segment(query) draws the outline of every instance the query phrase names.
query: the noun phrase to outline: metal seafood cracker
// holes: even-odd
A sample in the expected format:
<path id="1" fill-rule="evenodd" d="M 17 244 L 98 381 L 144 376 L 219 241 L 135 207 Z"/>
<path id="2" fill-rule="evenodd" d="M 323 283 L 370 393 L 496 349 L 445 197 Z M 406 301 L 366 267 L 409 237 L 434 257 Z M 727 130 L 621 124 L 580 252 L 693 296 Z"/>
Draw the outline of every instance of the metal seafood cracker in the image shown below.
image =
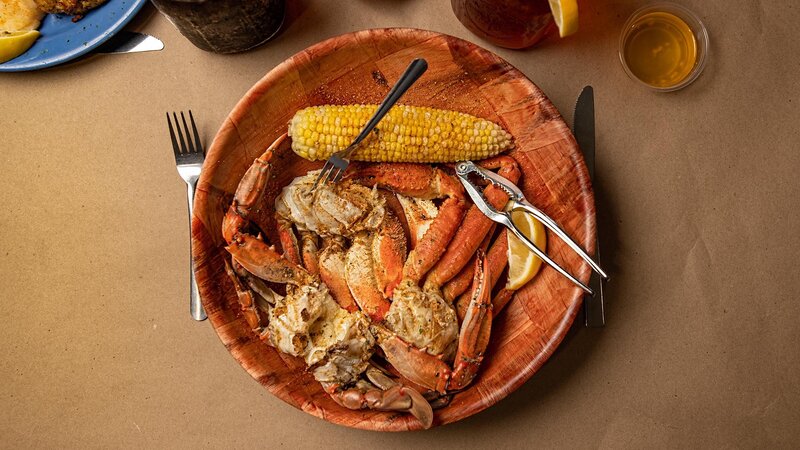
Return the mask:
<path id="1" fill-rule="evenodd" d="M 526 200 L 521 190 L 507 179 L 495 173 L 480 167 L 470 161 L 457 162 L 455 167 L 457 176 L 473 201 L 488 218 L 506 227 L 535 254 L 546 263 L 590 295 L 594 295 L 592 290 L 555 262 L 524 235 L 514 224 L 511 218 L 511 211 L 523 211 L 532 215 L 561 239 L 597 272 L 602 278 L 608 278 L 607 274 L 599 266 L 567 233 L 563 231 L 555 221 Z M 499 211 L 490 205 L 484 196 L 481 188 L 470 181 L 469 176 L 472 172 L 507 193 L 509 197 L 509 202 L 505 211 Z"/>

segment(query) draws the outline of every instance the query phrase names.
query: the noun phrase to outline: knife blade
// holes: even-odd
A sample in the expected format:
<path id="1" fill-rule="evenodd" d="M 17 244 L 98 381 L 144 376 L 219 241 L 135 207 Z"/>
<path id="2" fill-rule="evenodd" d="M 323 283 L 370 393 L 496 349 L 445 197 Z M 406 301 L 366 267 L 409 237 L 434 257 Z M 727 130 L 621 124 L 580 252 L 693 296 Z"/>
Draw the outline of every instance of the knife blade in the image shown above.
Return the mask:
<path id="1" fill-rule="evenodd" d="M 94 51 L 97 53 L 111 54 L 144 52 L 153 51 L 161 51 L 164 47 L 163 42 L 153 36 L 137 32 L 122 30 L 113 36 Z"/>
<path id="2" fill-rule="evenodd" d="M 591 181 L 595 183 L 595 116 L 593 86 L 586 86 L 580 94 L 576 103 L 573 119 L 573 133 L 585 160 Z M 597 273 L 593 272 L 591 276 L 589 286 L 595 293 L 594 297 L 585 294 L 584 299 L 585 326 L 590 327 L 604 327 L 605 321 L 603 283 Z M 600 262 L 599 231 L 595 251 L 595 261 Z M 595 205 L 597 205 L 597 193 L 595 189 Z"/>

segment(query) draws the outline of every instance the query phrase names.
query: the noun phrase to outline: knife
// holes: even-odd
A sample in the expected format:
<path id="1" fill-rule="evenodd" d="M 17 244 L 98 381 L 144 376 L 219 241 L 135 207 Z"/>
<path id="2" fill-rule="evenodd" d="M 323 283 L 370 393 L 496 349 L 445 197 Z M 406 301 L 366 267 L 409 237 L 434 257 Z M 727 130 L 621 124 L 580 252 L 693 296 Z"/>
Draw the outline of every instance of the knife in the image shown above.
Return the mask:
<path id="1" fill-rule="evenodd" d="M 579 95 L 575 108 L 573 122 L 573 133 L 585 160 L 591 181 L 595 183 L 595 124 L 593 88 L 587 85 Z M 597 273 L 593 272 L 590 279 L 589 286 L 594 292 L 594 296 L 584 295 L 585 326 L 590 327 L 603 327 L 605 324 L 603 282 Z M 600 262 L 599 231 L 595 251 L 595 261 Z M 595 205 L 597 205 L 597 193 L 595 189 Z"/>
<path id="2" fill-rule="evenodd" d="M 121 53 L 130 53 L 154 51 L 161 51 L 164 47 L 163 42 L 153 36 L 137 32 L 123 30 L 113 36 L 94 51 L 97 53 L 114 54 Z"/>

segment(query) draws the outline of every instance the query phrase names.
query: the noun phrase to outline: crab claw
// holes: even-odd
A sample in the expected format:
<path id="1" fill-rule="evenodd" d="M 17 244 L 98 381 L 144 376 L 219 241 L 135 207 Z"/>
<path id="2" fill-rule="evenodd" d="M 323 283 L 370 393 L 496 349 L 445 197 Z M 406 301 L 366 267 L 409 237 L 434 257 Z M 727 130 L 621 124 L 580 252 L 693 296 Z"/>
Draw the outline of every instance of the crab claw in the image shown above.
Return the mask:
<path id="1" fill-rule="evenodd" d="M 474 378 L 479 368 L 489 342 L 493 315 L 493 306 L 491 300 L 491 289 L 489 282 L 488 264 L 483 251 L 478 249 L 470 303 L 463 321 L 461 331 L 450 388 L 456 390 L 466 387 Z"/>
<path id="2" fill-rule="evenodd" d="M 398 384 L 385 390 L 377 388 L 366 382 L 359 382 L 353 387 L 341 390 L 338 384 L 323 384 L 326 390 L 334 401 L 344 407 L 355 410 L 362 409 L 370 409 L 374 410 L 408 412 L 417 418 L 424 428 L 430 428 L 433 421 L 433 411 L 430 405 L 420 393 L 411 388 Z"/>
<path id="3" fill-rule="evenodd" d="M 474 378 L 480 366 L 490 338 L 492 315 L 492 305 L 487 262 L 483 251 L 479 249 L 475 266 L 471 299 L 460 333 L 454 366 L 452 368 L 439 357 L 431 355 L 424 350 L 411 345 L 390 331 L 374 324 L 372 328 L 387 359 L 399 373 L 412 382 L 441 394 L 465 388 Z"/>
<path id="4" fill-rule="evenodd" d="M 277 252 L 274 247 L 268 245 L 256 237 L 245 234 L 239 234 L 226 248 L 233 258 L 249 272 L 264 280 L 280 283 L 290 283 L 296 285 L 305 285 L 313 281 L 313 277 L 301 267 L 294 264 Z"/>

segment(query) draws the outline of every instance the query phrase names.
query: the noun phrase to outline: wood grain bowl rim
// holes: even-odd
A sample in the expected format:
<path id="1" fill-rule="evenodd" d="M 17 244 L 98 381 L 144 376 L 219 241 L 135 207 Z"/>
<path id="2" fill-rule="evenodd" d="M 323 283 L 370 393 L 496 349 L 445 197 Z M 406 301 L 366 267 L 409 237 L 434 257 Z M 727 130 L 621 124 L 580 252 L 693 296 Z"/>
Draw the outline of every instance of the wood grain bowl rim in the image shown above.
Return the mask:
<path id="1" fill-rule="evenodd" d="M 234 107 L 210 146 L 206 161 L 213 160 L 216 153 L 224 150 L 219 142 L 226 124 L 236 129 L 236 123 L 248 113 L 247 105 L 253 103 L 255 99 L 269 92 L 269 88 L 292 70 L 297 58 L 307 54 L 326 55 L 336 48 L 336 41 L 351 40 L 362 43 L 367 40 L 384 38 L 394 35 L 412 34 L 416 36 L 425 36 L 424 41 L 438 38 L 464 45 L 472 51 L 482 53 L 504 66 L 510 72 L 514 72 L 529 84 L 528 88 L 542 96 L 550 107 L 554 116 L 552 120 L 561 122 L 566 130 L 567 144 L 572 147 L 570 159 L 576 172 L 577 181 L 587 196 L 583 199 L 588 205 L 587 211 L 594 212 L 594 197 L 588 172 L 575 140 L 560 114 L 541 90 L 523 73 L 499 56 L 473 43 L 450 35 L 422 29 L 397 27 L 370 29 L 342 34 L 319 42 L 298 52 L 276 66 L 250 88 Z M 582 303 L 583 292 L 575 286 L 565 297 L 565 302 L 569 302 L 565 312 L 550 338 L 539 353 L 526 364 L 523 369 L 509 376 L 504 385 L 497 388 L 498 392 L 484 399 L 483 403 L 445 422 L 435 421 L 433 427 L 454 423 L 486 409 L 503 399 L 533 376 L 549 358 L 564 338 L 573 322 Z M 314 416 L 336 424 L 356 428 L 377 431 L 370 421 L 350 422 L 343 420 L 339 414 L 326 414 L 322 408 L 307 408 L 297 404 L 295 400 L 283 391 L 265 386 L 269 392 L 290 405 Z M 209 320 L 220 339 L 240 365 L 257 381 L 264 386 L 258 376 L 251 371 L 245 359 L 247 355 L 241 348 L 226 344 L 227 329 L 231 324 L 209 313 Z M 585 248 L 593 248 L 596 237 L 595 214 L 585 216 Z M 378 431 L 407 431 L 419 428 L 402 421 L 395 421 Z M 575 275 L 586 283 L 590 274 L 588 265 L 582 265 Z M 202 245 L 193 231 L 192 240 L 193 249 Z M 212 306 L 206 296 L 201 295 L 201 301 L 207 309 Z M 200 222 L 197 216 L 199 209 L 196 203 L 194 222 Z M 200 183 L 208 174 L 204 169 Z M 199 273 L 199 268 L 195 264 L 195 274 Z"/>

